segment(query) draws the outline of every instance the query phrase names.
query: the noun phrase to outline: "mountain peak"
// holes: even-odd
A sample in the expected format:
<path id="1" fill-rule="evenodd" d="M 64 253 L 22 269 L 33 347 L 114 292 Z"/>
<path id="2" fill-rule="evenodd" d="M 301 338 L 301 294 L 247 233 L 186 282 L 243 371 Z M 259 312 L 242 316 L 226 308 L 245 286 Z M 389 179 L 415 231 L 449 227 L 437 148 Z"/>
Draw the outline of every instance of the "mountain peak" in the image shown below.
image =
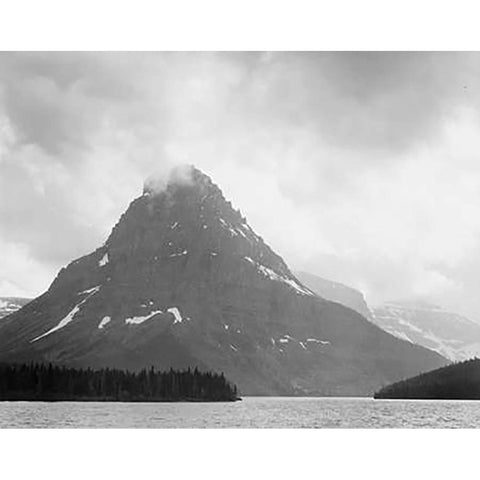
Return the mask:
<path id="1" fill-rule="evenodd" d="M 180 164 L 167 172 L 157 172 L 150 175 L 144 182 L 143 195 L 156 195 L 175 190 L 184 187 L 196 188 L 204 191 L 213 190 L 220 192 L 219 186 L 215 185 L 209 176 L 191 164 Z"/>
<path id="2" fill-rule="evenodd" d="M 382 331 L 351 310 L 318 297 L 297 279 L 282 258 L 271 249 L 224 196 L 219 187 L 203 172 L 190 165 L 178 167 L 163 175 L 154 175 L 146 183 L 144 194 L 132 201 L 103 245 L 62 269 L 46 293 L 0 322 L 0 362 L 24 363 L 34 361 L 90 367 L 111 366 L 138 370 L 150 366 L 160 369 L 195 367 L 223 371 L 247 394 L 368 394 L 380 386 L 381 382 L 396 380 L 445 363 L 442 357 L 399 340 Z M 379 366 L 372 374 L 372 364 Z"/>

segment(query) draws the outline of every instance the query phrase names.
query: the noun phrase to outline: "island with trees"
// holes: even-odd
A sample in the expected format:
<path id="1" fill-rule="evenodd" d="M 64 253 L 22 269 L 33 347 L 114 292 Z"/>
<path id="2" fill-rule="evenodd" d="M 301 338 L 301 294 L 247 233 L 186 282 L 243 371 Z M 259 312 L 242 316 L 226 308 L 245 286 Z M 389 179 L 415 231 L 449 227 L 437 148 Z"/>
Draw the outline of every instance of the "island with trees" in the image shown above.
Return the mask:
<path id="1" fill-rule="evenodd" d="M 0 364 L 0 401 L 96 401 L 149 402 L 201 401 L 208 402 L 239 400 L 237 387 L 226 379 L 223 373 L 202 372 L 197 369 L 158 371 L 152 368 L 134 372 L 108 368 L 96 369 L 79 369 L 62 366 L 31 363 L 19 365 Z"/>
<path id="2" fill-rule="evenodd" d="M 454 363 L 449 365 L 384 387 L 374 394 L 374 399 L 437 399 L 480 400 L 480 359 L 474 358 L 462 362 Z"/>

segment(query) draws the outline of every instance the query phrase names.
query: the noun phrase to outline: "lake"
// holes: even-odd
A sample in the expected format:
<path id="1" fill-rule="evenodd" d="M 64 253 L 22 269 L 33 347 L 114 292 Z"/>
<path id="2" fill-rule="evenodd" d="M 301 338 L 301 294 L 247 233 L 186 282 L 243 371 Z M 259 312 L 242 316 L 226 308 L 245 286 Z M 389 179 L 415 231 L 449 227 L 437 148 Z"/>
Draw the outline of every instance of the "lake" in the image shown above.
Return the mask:
<path id="1" fill-rule="evenodd" d="M 245 397 L 243 401 L 232 403 L 146 403 L 60 402 L 56 403 L 40 402 L 0 402 L 0 428 L 110 428 L 114 427 L 131 428 L 339 428 L 471 428 L 480 427 L 480 402 L 474 401 L 386 400 L 375 400 L 368 398 Z"/>

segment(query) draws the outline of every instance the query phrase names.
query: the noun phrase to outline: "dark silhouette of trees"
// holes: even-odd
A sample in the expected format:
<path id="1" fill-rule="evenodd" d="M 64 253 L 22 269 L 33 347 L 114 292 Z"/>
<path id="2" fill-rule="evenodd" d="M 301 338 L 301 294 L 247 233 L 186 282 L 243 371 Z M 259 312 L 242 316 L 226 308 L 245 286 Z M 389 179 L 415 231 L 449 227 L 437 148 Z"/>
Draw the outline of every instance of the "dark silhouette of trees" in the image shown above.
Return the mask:
<path id="1" fill-rule="evenodd" d="M 0 364 L 0 400 L 65 401 L 143 401 L 147 402 L 168 401 L 234 401 L 239 399 L 236 386 L 227 381 L 222 373 L 200 372 L 197 368 L 178 371 L 171 369 L 167 372 L 156 371 L 153 367 L 136 372 L 105 368 L 97 370 L 67 368 L 63 366 L 48 365 L 32 363 L 19 365 Z"/>
<path id="2" fill-rule="evenodd" d="M 453 364 L 392 384 L 384 387 L 374 394 L 374 398 L 380 399 L 384 398 L 399 399 L 465 399 L 480 400 L 480 359 L 474 358 L 469 360 Z"/>

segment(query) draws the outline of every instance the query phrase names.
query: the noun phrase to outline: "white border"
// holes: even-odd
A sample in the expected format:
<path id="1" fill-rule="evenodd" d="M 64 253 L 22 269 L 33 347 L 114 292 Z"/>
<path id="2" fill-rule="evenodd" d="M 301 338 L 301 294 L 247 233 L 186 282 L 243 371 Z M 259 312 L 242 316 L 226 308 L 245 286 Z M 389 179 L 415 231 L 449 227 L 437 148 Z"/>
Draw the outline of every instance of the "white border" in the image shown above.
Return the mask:
<path id="1" fill-rule="evenodd" d="M 63 0 L 17 0 L 6 5 L 3 1 L 0 19 L 0 49 L 6 50 L 255 50 L 480 50 L 480 38 L 478 32 L 478 8 L 473 1 L 465 0 L 448 1 L 408 0 L 334 0 L 244 0 L 240 1 L 218 0 L 156 0 L 85 0 L 81 2 L 71 2 Z"/>
<path id="2" fill-rule="evenodd" d="M 186 479 L 306 479 L 311 478 L 384 480 L 473 478 L 477 473 L 478 434 L 474 431 L 419 430 L 415 431 L 401 430 L 240 430 L 47 430 L 28 431 L 13 430 L 0 432 L 0 446 L 2 454 L 2 479 L 26 478 L 58 480 L 169 478 Z"/>
<path id="3" fill-rule="evenodd" d="M 138 0 L 134 2 L 89 0 L 74 3 L 63 0 L 17 0 L 3 5 L 0 20 L 0 48 L 4 50 L 335 50 L 480 50 L 477 6 L 472 2 L 458 0 L 454 2 L 345 0 L 330 2 L 298 0 L 294 2 L 249 0 L 238 2 L 203 0 L 177 0 L 169 2 Z M 468 478 L 477 474 L 476 460 L 478 445 L 476 431 L 390 430 L 374 431 L 224 430 L 220 431 L 66 430 L 33 431 L 3 430 L 0 434 L 2 478 L 67 479 L 156 478 L 227 479 L 325 478 L 342 479 Z"/>

